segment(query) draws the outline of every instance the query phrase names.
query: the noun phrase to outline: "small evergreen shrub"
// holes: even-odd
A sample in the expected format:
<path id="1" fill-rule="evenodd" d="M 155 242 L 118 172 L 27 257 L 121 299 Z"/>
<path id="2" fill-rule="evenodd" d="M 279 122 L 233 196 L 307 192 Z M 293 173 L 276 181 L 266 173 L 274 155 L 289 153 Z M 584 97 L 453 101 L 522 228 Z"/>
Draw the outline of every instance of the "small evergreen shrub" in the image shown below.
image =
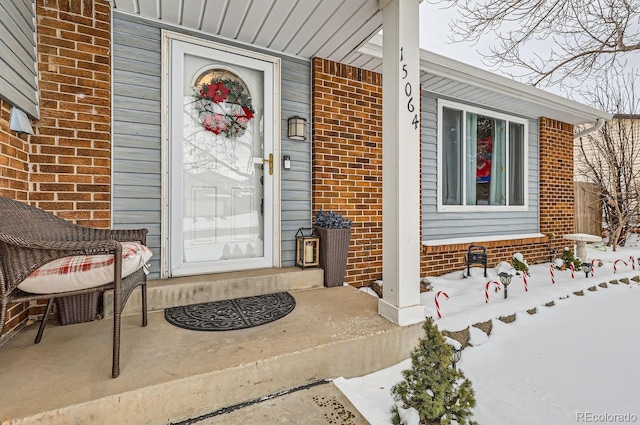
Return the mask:
<path id="1" fill-rule="evenodd" d="M 341 229 L 350 228 L 352 224 L 352 221 L 333 211 L 324 212 L 322 208 L 315 214 L 315 225 L 319 227 L 337 229 Z"/>
<path id="2" fill-rule="evenodd" d="M 418 412 L 421 425 L 449 424 L 456 423 L 461 425 L 477 423 L 470 420 L 472 413 L 471 409 L 476 406 L 475 395 L 471 383 L 459 369 L 453 369 L 451 359 L 452 347 L 445 342 L 444 338 L 433 322 L 432 318 L 427 318 L 424 324 L 425 336 L 420 340 L 418 346 L 411 352 L 412 367 L 402 372 L 404 380 L 393 386 L 391 390 L 394 400 L 404 409 L 415 408 Z M 395 406 L 392 410 L 394 424 L 400 424 L 399 409 Z"/>
<path id="3" fill-rule="evenodd" d="M 581 259 L 578 258 L 574 256 L 573 250 L 572 250 L 567 247 L 565 247 L 562 254 L 561 258 L 566 268 L 569 268 L 571 263 L 573 263 L 576 270 L 580 269 L 580 268 L 582 264 Z"/>
<path id="4" fill-rule="evenodd" d="M 522 273 L 528 275 L 526 276 L 530 276 L 528 264 L 521 253 L 515 253 L 512 258 L 512 265 L 518 274 Z"/>

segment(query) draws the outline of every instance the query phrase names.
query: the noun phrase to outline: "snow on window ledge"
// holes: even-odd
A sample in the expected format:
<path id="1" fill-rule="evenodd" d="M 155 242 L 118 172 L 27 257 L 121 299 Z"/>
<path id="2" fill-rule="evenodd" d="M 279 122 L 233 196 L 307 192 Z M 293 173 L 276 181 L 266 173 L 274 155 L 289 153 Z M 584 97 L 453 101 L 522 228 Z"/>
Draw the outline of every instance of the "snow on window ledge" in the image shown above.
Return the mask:
<path id="1" fill-rule="evenodd" d="M 529 234 L 503 235 L 481 236 L 477 236 L 431 240 L 422 240 L 422 246 L 436 246 L 460 244 L 464 244 L 485 242 L 520 239 L 537 238 L 545 237 L 545 235 L 541 233 L 533 233 Z"/>

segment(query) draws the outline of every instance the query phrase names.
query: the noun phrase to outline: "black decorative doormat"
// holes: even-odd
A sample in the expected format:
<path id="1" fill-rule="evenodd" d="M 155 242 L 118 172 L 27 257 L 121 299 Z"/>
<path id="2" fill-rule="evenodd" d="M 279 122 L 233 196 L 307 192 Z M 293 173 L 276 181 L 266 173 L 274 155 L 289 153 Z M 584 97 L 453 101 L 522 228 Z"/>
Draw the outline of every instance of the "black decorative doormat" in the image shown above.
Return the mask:
<path id="1" fill-rule="evenodd" d="M 295 299 L 287 292 L 278 293 L 196 304 L 184 306 L 172 307 L 165 309 L 165 317 L 168 322 L 178 327 L 191 330 L 202 331 L 220 331 L 244 329 L 272 322 L 289 314 L 296 307 Z"/>

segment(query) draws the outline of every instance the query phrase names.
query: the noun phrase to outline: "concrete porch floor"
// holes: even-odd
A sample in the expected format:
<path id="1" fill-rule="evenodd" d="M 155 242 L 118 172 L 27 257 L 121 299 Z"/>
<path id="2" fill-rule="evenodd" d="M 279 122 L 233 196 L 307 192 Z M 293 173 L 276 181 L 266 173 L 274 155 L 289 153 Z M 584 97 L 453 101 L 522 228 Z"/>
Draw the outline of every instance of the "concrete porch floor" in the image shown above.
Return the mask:
<path id="1" fill-rule="evenodd" d="M 377 314 L 377 299 L 351 286 L 290 291 L 296 300 L 296 308 L 288 316 L 269 324 L 244 330 L 221 332 L 194 332 L 174 327 L 165 321 L 163 311 L 150 312 L 148 328 L 141 328 L 139 315 L 128 315 L 122 319 L 121 375 L 115 379 L 110 378 L 113 321 L 109 318 L 88 323 L 60 326 L 53 321 L 48 324 L 41 343 L 33 344 L 38 325 L 31 325 L 0 348 L 0 424 L 167 424 L 198 417 L 223 408 L 325 379 L 360 376 L 389 366 L 406 358 L 423 333 L 420 324 L 400 328 Z"/>

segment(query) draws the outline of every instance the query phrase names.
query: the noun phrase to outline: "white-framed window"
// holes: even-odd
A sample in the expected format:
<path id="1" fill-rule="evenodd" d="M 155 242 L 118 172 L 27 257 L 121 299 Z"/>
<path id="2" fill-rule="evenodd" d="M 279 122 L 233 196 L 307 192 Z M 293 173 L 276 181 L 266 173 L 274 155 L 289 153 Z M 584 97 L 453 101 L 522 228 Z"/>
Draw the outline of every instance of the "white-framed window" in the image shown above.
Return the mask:
<path id="1" fill-rule="evenodd" d="M 528 206 L 527 178 L 528 174 L 528 120 L 521 118 L 444 100 L 438 100 L 438 211 L 526 211 Z"/>

